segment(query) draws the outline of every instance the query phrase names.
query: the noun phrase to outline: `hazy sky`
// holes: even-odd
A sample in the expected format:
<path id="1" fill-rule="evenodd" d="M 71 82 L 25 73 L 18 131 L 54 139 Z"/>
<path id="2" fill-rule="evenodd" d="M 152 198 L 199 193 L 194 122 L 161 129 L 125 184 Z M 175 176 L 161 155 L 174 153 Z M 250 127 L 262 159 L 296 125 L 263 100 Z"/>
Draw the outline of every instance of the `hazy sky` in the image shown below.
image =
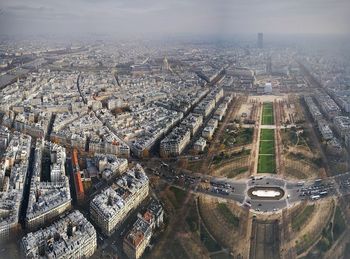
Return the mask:
<path id="1" fill-rule="evenodd" d="M 107 33 L 119 35 L 147 35 L 152 34 L 169 35 L 181 33 L 212 34 L 255 33 L 261 31 L 265 33 L 326 33 L 349 34 L 350 14 L 350 0 L 186 0 L 53 0 L 0 0 L 0 33 L 72 33 Z"/>

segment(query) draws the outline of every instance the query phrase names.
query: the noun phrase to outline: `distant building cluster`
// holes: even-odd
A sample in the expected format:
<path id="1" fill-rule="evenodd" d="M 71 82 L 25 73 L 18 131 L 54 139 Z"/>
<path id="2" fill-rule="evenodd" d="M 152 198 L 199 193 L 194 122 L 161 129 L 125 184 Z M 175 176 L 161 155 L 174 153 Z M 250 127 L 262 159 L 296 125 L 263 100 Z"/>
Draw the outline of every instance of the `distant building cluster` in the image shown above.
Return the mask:
<path id="1" fill-rule="evenodd" d="M 340 115 L 341 111 L 341 110 L 339 107 L 331 97 L 327 94 L 317 94 L 316 97 L 316 99 L 323 113 L 326 115 L 327 119 L 331 119 L 336 116 Z"/>
<path id="2" fill-rule="evenodd" d="M 216 88 L 212 90 L 211 91 L 194 109 L 194 113 L 200 114 L 205 118 L 213 111 L 215 107 L 221 99 L 223 96 L 223 90 L 220 86 L 220 88 Z"/>
<path id="3" fill-rule="evenodd" d="M 310 113 L 314 121 L 317 121 L 323 118 L 323 116 L 321 112 L 311 96 L 305 96 L 304 99 Z"/>
<path id="4" fill-rule="evenodd" d="M 87 151 L 95 153 L 107 153 L 125 157 L 129 157 L 130 153 L 130 149 L 128 145 L 123 141 L 114 133 L 105 126 L 103 124 L 95 115 L 95 114 L 91 112 L 79 118 L 65 127 L 60 129 L 56 132 L 54 131 L 51 136 L 51 140 L 58 143 L 69 144 L 74 147 L 84 151 Z"/>
<path id="5" fill-rule="evenodd" d="M 218 120 L 214 118 L 222 118 L 227 109 L 227 105 L 232 98 L 230 97 L 226 99 L 221 103 L 223 96 L 223 88 L 215 88 L 206 95 L 198 104 L 193 110 L 193 113 L 188 114 L 181 122 L 181 124 L 173 129 L 160 143 L 160 155 L 163 157 L 177 156 L 181 154 L 189 144 L 191 140 L 202 126 L 204 122 L 204 120 L 209 118 L 209 114 L 213 117 L 207 123 L 202 133 L 202 136 L 210 140 L 214 132 L 218 125 Z M 199 149 L 204 149 L 205 145 L 204 147 Z"/>
<path id="6" fill-rule="evenodd" d="M 102 110 L 98 112 L 98 115 L 101 119 L 109 128 L 114 129 L 129 146 L 134 154 L 139 157 L 147 157 L 149 153 L 165 134 L 167 132 L 183 117 L 183 113 L 181 112 L 171 110 L 151 104 L 147 104 L 144 106 L 134 108 L 133 112 L 119 114 L 115 116 L 108 110 Z"/>
<path id="7" fill-rule="evenodd" d="M 321 136 L 322 140 L 328 143 L 329 148 L 336 152 L 341 152 L 342 146 L 338 139 L 334 134 L 332 129 L 328 121 L 324 117 L 322 113 L 316 104 L 311 96 L 305 96 L 304 99 L 311 116 L 317 125 L 319 132 Z M 328 97 L 321 97 L 317 96 L 316 99 L 318 100 L 319 106 L 323 107 L 322 110 L 325 114 L 325 111 L 333 112 L 335 116 L 339 114 L 340 110 L 338 106 L 333 106 L 336 105 L 332 99 L 330 102 Z M 321 104 L 321 100 L 326 102 Z"/>
<path id="8" fill-rule="evenodd" d="M 223 118 L 225 115 L 226 114 L 228 105 L 230 104 L 232 100 L 232 96 L 231 95 L 227 95 L 214 112 L 213 116 L 212 117 L 207 123 L 203 130 L 202 131 L 201 136 L 205 139 L 209 141 L 211 140 L 217 128 L 219 123 Z"/>
<path id="9" fill-rule="evenodd" d="M 333 121 L 334 125 L 334 127 L 338 135 L 339 136 L 344 140 L 345 144 L 349 149 L 350 147 L 350 117 L 346 116 L 336 116 Z"/>
<path id="10" fill-rule="evenodd" d="M 329 90 L 329 93 L 330 95 L 341 108 L 342 109 L 346 112 L 349 113 L 350 111 L 350 90 L 344 90 L 338 91 L 331 89 L 333 90 Z"/>
<path id="11" fill-rule="evenodd" d="M 335 132 L 348 148 L 350 147 L 350 135 L 348 131 L 348 126 L 350 107 L 350 92 L 349 88 L 350 82 L 350 70 L 348 61 L 344 55 L 325 55 L 318 53 L 310 53 L 307 55 L 299 56 L 300 60 L 321 87 L 323 92 L 322 94 L 316 94 L 316 98 L 321 110 L 324 114 L 326 119 L 327 119 L 333 123 Z"/>

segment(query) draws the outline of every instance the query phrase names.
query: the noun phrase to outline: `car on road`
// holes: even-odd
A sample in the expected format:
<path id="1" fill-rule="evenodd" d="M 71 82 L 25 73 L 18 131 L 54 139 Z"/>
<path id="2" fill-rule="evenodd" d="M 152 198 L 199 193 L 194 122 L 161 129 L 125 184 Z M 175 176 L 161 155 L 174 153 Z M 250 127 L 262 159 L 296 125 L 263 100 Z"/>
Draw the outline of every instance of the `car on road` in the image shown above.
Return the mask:
<path id="1" fill-rule="evenodd" d="M 242 205 L 245 207 L 250 209 L 252 205 L 251 206 L 250 202 L 248 202 L 250 203 L 246 202 Z"/>

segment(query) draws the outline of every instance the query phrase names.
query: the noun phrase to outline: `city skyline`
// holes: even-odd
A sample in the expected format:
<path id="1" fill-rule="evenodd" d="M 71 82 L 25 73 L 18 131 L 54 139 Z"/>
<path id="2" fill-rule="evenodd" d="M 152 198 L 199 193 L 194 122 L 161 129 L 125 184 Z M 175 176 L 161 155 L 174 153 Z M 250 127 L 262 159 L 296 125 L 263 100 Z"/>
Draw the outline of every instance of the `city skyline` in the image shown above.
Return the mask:
<path id="1" fill-rule="evenodd" d="M 51 259 L 89 258 L 154 259 L 160 258 L 203 259 L 350 259 L 350 109 L 350 0 L 217 0 L 59 0 L 0 0 L 0 258 Z"/>

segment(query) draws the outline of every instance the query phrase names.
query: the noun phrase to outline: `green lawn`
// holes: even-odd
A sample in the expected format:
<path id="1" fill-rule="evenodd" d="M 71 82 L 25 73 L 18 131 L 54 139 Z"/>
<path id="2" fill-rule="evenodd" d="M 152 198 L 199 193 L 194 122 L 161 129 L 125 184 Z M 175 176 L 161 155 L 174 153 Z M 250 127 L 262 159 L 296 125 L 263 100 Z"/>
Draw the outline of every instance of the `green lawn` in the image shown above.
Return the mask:
<path id="1" fill-rule="evenodd" d="M 261 141 L 260 144 L 259 150 L 259 154 L 274 154 L 275 149 L 274 142 L 275 141 Z"/>
<path id="2" fill-rule="evenodd" d="M 261 129 L 260 134 L 260 139 L 263 140 L 269 140 L 274 141 L 274 129 Z"/>
<path id="3" fill-rule="evenodd" d="M 315 207 L 314 203 L 313 205 L 309 205 L 304 208 L 301 213 L 294 217 L 293 217 L 291 222 L 292 228 L 295 231 L 299 231 L 301 228 L 310 217 L 313 212 L 315 208 Z"/>
<path id="4" fill-rule="evenodd" d="M 260 134 L 259 152 L 258 169 L 258 173 L 276 173 L 275 154 L 274 134 L 274 129 L 261 129 Z"/>
<path id="5" fill-rule="evenodd" d="M 270 103 L 263 103 L 262 120 L 262 125 L 273 125 L 274 123 L 273 106 L 273 104 L 269 102 Z"/>
<path id="6" fill-rule="evenodd" d="M 262 125 L 274 125 L 274 117 L 272 116 L 263 116 L 262 119 Z"/>
<path id="7" fill-rule="evenodd" d="M 228 127 L 224 132 L 221 138 L 221 143 L 228 147 L 229 147 L 248 144 L 252 143 L 253 138 L 254 130 L 253 128 L 246 128 L 240 129 L 234 132 L 231 131 L 235 128 L 230 128 Z"/>
<path id="8" fill-rule="evenodd" d="M 258 173 L 276 173 L 275 155 L 259 155 L 258 166 Z"/>
<path id="9" fill-rule="evenodd" d="M 242 129 L 241 129 L 237 137 L 236 138 L 236 144 L 239 145 L 243 145 L 252 143 L 253 138 L 254 130 L 253 128 L 244 128 Z"/>

